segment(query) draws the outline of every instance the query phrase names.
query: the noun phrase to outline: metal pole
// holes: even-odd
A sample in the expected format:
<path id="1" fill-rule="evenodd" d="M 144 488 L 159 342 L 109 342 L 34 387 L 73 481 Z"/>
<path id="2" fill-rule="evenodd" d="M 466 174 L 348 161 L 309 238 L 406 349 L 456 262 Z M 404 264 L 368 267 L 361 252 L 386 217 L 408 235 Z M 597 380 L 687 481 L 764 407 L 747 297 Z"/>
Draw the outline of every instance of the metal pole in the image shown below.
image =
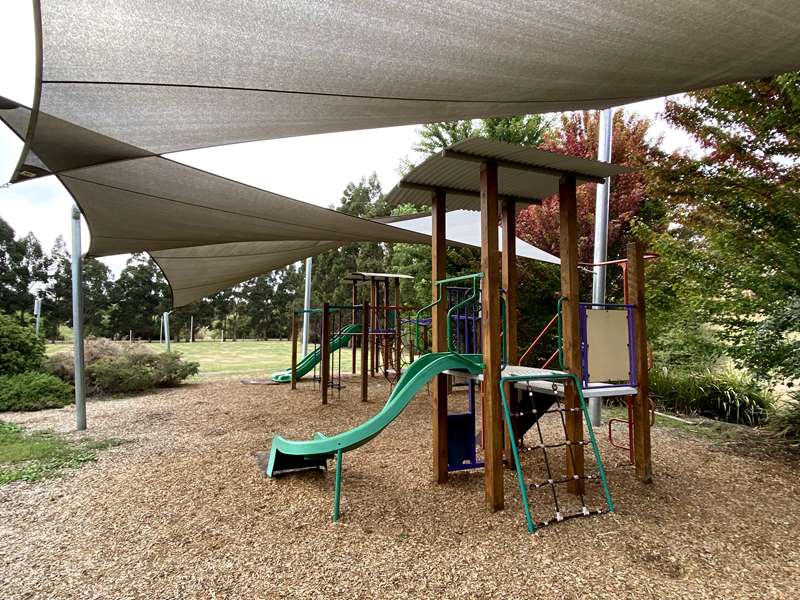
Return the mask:
<path id="1" fill-rule="evenodd" d="M 593 263 L 599 263 L 607 261 L 608 228 L 610 187 L 610 178 L 606 178 L 604 184 L 597 184 L 596 197 Z M 608 108 L 600 112 L 598 132 L 598 161 L 605 162 L 610 162 L 611 158 L 612 138 L 612 109 Z M 595 265 L 593 271 L 592 303 L 603 304 L 606 298 L 606 265 Z M 589 412 L 592 425 L 598 428 L 601 424 L 601 416 L 602 402 L 600 398 L 593 397 L 589 399 Z"/>
<path id="2" fill-rule="evenodd" d="M 193 332 L 194 334 L 193 327 L 193 315 L 191 315 L 190 318 L 189 340 L 189 342 L 193 342 L 194 341 L 194 337 Z"/>
<path id="3" fill-rule="evenodd" d="M 34 304 L 35 326 L 35 334 L 38 339 L 40 332 L 41 301 L 41 298 L 37 297 L 36 296 Z"/>
<path id="4" fill-rule="evenodd" d="M 311 301 L 311 295 L 312 257 L 307 257 L 305 265 L 305 281 L 304 304 L 303 324 L 302 333 L 302 354 L 304 358 L 308 353 L 309 327 L 309 313 Z"/>
<path id="5" fill-rule="evenodd" d="M 169 322 L 169 318 L 170 312 L 164 312 L 163 315 L 164 332 L 164 336 L 166 344 L 166 351 L 170 353 L 170 344 L 171 340 Z"/>
<path id="6" fill-rule="evenodd" d="M 81 214 L 76 205 L 72 207 L 72 250 L 71 263 L 72 285 L 72 306 L 74 349 L 75 397 L 76 413 L 76 428 L 80 431 L 86 429 L 85 379 L 84 366 L 83 321 L 82 257 L 81 252 Z"/>

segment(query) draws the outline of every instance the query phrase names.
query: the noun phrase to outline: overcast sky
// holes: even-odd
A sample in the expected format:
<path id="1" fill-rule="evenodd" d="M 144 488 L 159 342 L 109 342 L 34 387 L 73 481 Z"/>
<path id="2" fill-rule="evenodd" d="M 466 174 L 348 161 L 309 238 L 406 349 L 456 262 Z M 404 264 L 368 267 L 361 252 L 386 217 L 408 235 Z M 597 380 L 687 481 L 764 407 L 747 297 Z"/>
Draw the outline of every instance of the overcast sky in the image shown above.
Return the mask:
<path id="1" fill-rule="evenodd" d="M 416 138 L 417 125 L 256 142 L 176 153 L 168 156 L 187 164 L 278 193 L 323 206 L 336 205 L 346 184 L 376 172 L 384 190 L 388 191 L 399 179 L 397 169 L 403 157 L 413 157 L 411 147 Z M 32 231 L 48 251 L 56 238 L 60 234 L 69 239 L 71 197 L 53 176 L 0 188 L 0 216 L 12 226 L 19 236 Z M 15 58 L 0 62 L 0 95 L 27 105 L 32 103 L 34 70 L 32 20 L 29 0 L 3 0 L 0 9 L 0 56 Z M 663 136 L 665 150 L 692 146 L 682 134 L 671 129 L 657 116 L 665 104 L 662 98 L 625 107 L 653 119 L 652 137 Z M 7 181 L 18 159 L 22 143 L 0 123 L 0 184 Z M 102 259 L 117 273 L 124 265 L 126 255 Z M 84 250 L 88 245 L 88 234 L 84 226 Z"/>

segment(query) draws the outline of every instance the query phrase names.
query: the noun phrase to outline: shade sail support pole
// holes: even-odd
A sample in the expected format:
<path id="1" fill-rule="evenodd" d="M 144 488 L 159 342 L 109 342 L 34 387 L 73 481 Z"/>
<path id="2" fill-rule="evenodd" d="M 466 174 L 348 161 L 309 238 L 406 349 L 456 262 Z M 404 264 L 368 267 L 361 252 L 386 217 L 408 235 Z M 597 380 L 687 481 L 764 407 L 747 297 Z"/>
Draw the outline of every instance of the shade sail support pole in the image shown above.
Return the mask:
<path id="1" fill-rule="evenodd" d="M 313 261 L 312 257 L 307 257 L 305 264 L 305 279 L 304 302 L 304 307 L 302 333 L 302 356 L 305 357 L 308 353 L 309 329 L 309 313 L 311 301 L 311 284 Z"/>
<path id="2" fill-rule="evenodd" d="M 71 269 L 72 281 L 72 307 L 74 350 L 74 372 L 76 429 L 80 431 L 87 430 L 84 357 L 82 262 L 81 237 L 81 213 L 77 206 L 73 206 L 71 215 L 72 243 Z"/>
<path id="3" fill-rule="evenodd" d="M 593 274 L 592 303 L 597 304 L 604 304 L 606 299 L 606 264 L 600 264 L 607 260 L 608 233 L 610 190 L 610 177 L 606 177 L 603 183 L 598 184 L 596 190 L 595 223 L 594 237 Z M 610 163 L 612 146 L 613 115 L 611 107 L 600 111 L 598 127 L 598 161 Z M 602 402 L 600 397 L 591 397 L 589 401 L 589 412 L 592 426 L 599 427 L 602 423 Z"/>

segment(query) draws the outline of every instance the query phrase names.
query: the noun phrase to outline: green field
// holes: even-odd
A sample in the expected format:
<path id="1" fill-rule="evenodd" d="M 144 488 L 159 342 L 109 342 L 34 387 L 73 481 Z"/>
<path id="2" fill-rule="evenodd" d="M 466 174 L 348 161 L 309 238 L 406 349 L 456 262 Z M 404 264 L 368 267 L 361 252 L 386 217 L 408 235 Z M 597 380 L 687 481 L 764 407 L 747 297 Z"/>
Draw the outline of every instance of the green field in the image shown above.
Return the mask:
<path id="1" fill-rule="evenodd" d="M 223 343 L 217 341 L 206 341 L 171 343 L 171 350 L 180 353 L 186 360 L 195 361 L 200 364 L 199 376 L 206 379 L 211 378 L 216 379 L 237 376 L 267 377 L 273 373 L 288 368 L 291 360 L 291 342 L 270 340 L 271 341 L 227 341 Z M 351 349 L 343 349 L 341 357 L 341 371 L 349 370 L 352 359 Z M 47 344 L 47 354 L 51 354 L 64 350 L 71 350 L 72 344 Z M 155 342 L 150 344 L 155 350 L 165 347 Z"/>

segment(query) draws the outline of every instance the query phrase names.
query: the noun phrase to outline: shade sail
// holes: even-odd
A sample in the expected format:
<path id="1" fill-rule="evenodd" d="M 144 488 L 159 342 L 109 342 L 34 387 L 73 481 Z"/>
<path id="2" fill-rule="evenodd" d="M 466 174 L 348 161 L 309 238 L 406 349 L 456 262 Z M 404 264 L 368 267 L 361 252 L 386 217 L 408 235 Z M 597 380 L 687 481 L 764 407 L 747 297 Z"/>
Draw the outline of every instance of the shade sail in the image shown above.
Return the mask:
<path id="1" fill-rule="evenodd" d="M 445 213 L 447 239 L 460 242 L 466 245 L 481 247 L 480 212 L 464 210 L 457 210 Z M 516 248 L 517 256 L 554 264 L 560 264 L 559 258 L 516 237 Z M 432 231 L 432 216 L 425 216 L 401 221 L 391 224 L 395 227 L 430 235 Z M 499 228 L 499 246 L 502 250 L 502 241 L 503 237 L 502 228 Z"/>
<path id="2" fill-rule="evenodd" d="M 202 2 L 177 0 L 167 3 L 130 2 L 126 0 L 34 1 L 40 9 L 40 109 L 50 115 L 129 146 L 132 153 L 157 153 L 261 139 L 442 120 L 604 107 L 788 71 L 800 67 L 800 4 L 795 0 L 767 0 L 732 5 L 729 0 L 622 0 L 565 2 L 509 0 L 476 3 L 380 0 L 321 3 L 313 0 Z M 98 158 L 85 156 L 83 167 Z M 31 138 L 42 135 L 37 125 Z"/>
<path id="3" fill-rule="evenodd" d="M 95 256 L 236 242 L 313 240 L 317 241 L 430 243 L 428 237 L 314 205 L 230 180 L 161 157 L 154 156 L 102 164 L 63 172 L 58 176 L 80 205 L 91 233 L 91 243 L 88 254 Z"/>
<path id="4" fill-rule="evenodd" d="M 410 203 L 416 205 L 430 205 L 432 197 L 432 190 L 439 189 L 447 192 L 446 204 L 448 210 L 480 210 L 480 161 L 492 160 L 498 163 L 498 195 L 500 199 L 510 198 L 519 202 L 518 208 L 524 208 L 524 203 L 535 203 L 558 192 L 559 181 L 562 176 L 568 174 L 575 176 L 578 184 L 595 181 L 634 170 L 625 166 L 580 158 L 484 138 L 472 138 L 452 145 L 440 153 L 430 156 L 406 174 L 387 196 L 386 200 L 391 205 Z"/>
<path id="5" fill-rule="evenodd" d="M 174 308 L 182 306 L 255 277 L 304 259 L 338 247 L 342 242 L 310 241 L 276 241 L 272 242 L 246 242 L 149 252 L 158 264 L 170 285 Z"/>
<path id="6" fill-rule="evenodd" d="M 341 246 L 342 241 L 257 241 L 221 244 L 164 250 L 151 251 L 150 254 L 159 265 L 171 287 L 174 307 L 182 306 L 222 290 L 232 287 L 249 279 Z M 447 240 L 450 245 L 480 247 L 479 213 L 467 211 L 447 212 Z M 431 230 L 431 216 L 393 217 L 383 221 L 405 232 L 415 232 L 428 241 Z M 551 263 L 558 264 L 560 259 L 517 238 L 517 251 L 519 256 Z M 379 273 L 354 273 L 344 279 L 350 279 L 356 276 L 364 278 L 410 278 L 406 275 Z"/>

